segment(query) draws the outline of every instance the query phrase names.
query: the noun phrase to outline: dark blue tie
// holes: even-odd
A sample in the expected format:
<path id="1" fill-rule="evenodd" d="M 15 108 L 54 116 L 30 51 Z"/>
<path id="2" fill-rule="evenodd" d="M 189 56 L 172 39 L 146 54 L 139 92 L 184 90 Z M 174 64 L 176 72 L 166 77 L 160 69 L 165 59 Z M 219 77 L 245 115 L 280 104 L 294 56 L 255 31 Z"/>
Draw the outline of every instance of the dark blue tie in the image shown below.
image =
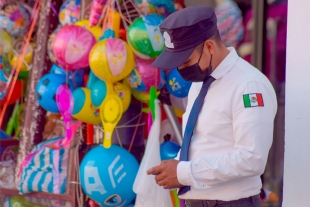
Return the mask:
<path id="1" fill-rule="evenodd" d="M 188 118 L 186 127 L 185 129 L 183 141 L 180 154 L 180 161 L 188 161 L 188 155 L 189 147 L 193 133 L 197 120 L 199 114 L 204 102 L 208 89 L 211 84 L 215 79 L 211 76 L 209 76 L 203 83 L 202 87 L 194 103 Z M 182 195 L 190 190 L 190 186 L 183 186 L 185 187 L 181 187 L 178 193 L 178 195 Z"/>

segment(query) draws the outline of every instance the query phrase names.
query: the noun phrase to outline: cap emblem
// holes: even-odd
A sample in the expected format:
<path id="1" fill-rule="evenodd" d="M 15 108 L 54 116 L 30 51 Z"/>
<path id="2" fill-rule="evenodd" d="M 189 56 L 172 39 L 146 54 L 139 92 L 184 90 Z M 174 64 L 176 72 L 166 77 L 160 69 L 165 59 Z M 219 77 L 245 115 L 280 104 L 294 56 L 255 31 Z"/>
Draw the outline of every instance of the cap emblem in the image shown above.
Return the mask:
<path id="1" fill-rule="evenodd" d="M 165 40 L 165 44 L 167 48 L 174 48 L 174 43 L 171 42 L 171 38 L 169 34 L 165 31 L 163 34 L 163 36 Z"/>

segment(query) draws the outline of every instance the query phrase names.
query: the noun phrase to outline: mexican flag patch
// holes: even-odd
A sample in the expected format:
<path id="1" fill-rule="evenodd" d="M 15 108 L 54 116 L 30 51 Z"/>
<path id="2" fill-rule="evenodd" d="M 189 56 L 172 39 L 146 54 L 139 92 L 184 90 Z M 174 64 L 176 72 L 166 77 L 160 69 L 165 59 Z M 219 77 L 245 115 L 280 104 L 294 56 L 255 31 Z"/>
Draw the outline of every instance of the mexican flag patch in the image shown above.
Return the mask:
<path id="1" fill-rule="evenodd" d="M 254 93 L 252 94 L 244 94 L 243 97 L 244 104 L 245 108 L 254 107 L 263 107 L 264 105 L 263 101 L 262 94 L 258 93 Z"/>

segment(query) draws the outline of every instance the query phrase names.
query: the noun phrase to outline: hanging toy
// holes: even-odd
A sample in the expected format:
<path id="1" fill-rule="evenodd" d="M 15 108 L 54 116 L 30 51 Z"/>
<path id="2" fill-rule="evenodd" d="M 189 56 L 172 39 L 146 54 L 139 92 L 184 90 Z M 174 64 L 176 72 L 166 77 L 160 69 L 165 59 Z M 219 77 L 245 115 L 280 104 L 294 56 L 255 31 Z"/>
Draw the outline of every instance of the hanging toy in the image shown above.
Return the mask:
<path id="1" fill-rule="evenodd" d="M 63 143 L 65 147 L 69 147 L 73 136 L 71 128 L 71 118 L 73 109 L 73 105 L 74 105 L 72 93 L 70 89 L 66 84 L 62 85 L 57 89 L 56 96 L 56 103 L 60 113 L 62 115 L 65 128 L 66 136 L 66 137 Z"/>
<path id="2" fill-rule="evenodd" d="M 78 21 L 80 16 L 81 1 L 79 0 L 66 0 L 62 5 L 59 12 L 59 21 L 61 25 L 71 25 Z"/>
<path id="3" fill-rule="evenodd" d="M 136 62 L 136 67 L 126 79 L 129 85 L 135 90 L 142 92 L 148 92 L 153 85 L 157 89 L 161 89 L 165 83 L 166 81 L 166 76 L 164 71 L 159 69 L 152 66 L 153 59 L 149 60 L 145 60 L 137 57 L 135 58 Z"/>
<path id="4" fill-rule="evenodd" d="M 89 26 L 91 27 L 98 24 L 99 21 L 103 12 L 103 8 L 104 6 L 107 2 L 107 0 L 94 0 L 92 4 L 89 18 Z"/>
<path id="5" fill-rule="evenodd" d="M 28 10 L 21 3 L 17 2 L 9 2 L 0 7 L 0 29 L 4 29 L 9 34 L 13 36 L 21 36 L 25 34 L 30 23 L 30 14 Z"/>
<path id="6" fill-rule="evenodd" d="M 123 107 L 122 103 L 120 99 L 117 95 L 112 94 L 112 95 L 107 96 L 104 101 L 100 108 L 100 115 L 102 122 L 102 123 L 104 130 L 104 140 L 103 145 L 106 149 L 111 147 L 112 139 L 112 134 L 117 124 L 120 120 L 123 112 Z"/>
<path id="7" fill-rule="evenodd" d="M 71 70 L 79 69 L 88 67 L 89 63 L 88 59 L 90 51 L 95 44 L 96 40 L 94 36 L 86 29 L 82 27 L 74 25 L 65 26 L 60 29 L 55 36 L 52 44 L 53 48 L 53 52 L 55 56 L 56 61 L 61 68 Z"/>
<path id="8" fill-rule="evenodd" d="M 137 56 L 143 59 L 150 59 L 155 58 L 161 54 L 165 47 L 164 39 L 160 31 L 159 26 L 165 18 L 157 14 L 152 14 L 146 16 L 137 18 L 129 27 L 127 33 L 127 40 L 130 46 L 134 52 Z"/>
<path id="9" fill-rule="evenodd" d="M 87 20 L 81 20 L 77 22 L 74 25 L 80 26 L 85 28 L 93 34 L 96 39 L 96 40 L 100 40 L 99 39 L 101 35 L 101 28 L 98 26 L 89 26 L 89 21 Z"/>

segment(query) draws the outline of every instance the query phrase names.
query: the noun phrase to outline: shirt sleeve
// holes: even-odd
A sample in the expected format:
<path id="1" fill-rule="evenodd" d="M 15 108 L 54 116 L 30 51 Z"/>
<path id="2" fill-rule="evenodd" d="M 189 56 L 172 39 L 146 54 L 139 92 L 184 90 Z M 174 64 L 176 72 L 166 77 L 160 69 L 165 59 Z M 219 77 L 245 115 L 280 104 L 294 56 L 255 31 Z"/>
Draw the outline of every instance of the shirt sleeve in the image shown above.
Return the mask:
<path id="1" fill-rule="evenodd" d="M 231 99 L 231 113 L 234 144 L 234 148 L 232 152 L 218 156 L 210 155 L 203 155 L 196 160 L 179 162 L 177 169 L 177 176 L 180 183 L 186 185 L 193 186 L 198 189 L 204 189 L 235 179 L 243 177 L 259 176 L 264 172 L 267 160 L 269 150 L 271 146 L 273 137 L 273 126 L 275 114 L 277 109 L 277 105 L 275 93 L 271 85 L 266 85 L 260 82 L 252 81 L 238 86 Z M 247 107 L 244 101 L 244 95 L 249 94 L 262 94 L 263 106 Z"/>

